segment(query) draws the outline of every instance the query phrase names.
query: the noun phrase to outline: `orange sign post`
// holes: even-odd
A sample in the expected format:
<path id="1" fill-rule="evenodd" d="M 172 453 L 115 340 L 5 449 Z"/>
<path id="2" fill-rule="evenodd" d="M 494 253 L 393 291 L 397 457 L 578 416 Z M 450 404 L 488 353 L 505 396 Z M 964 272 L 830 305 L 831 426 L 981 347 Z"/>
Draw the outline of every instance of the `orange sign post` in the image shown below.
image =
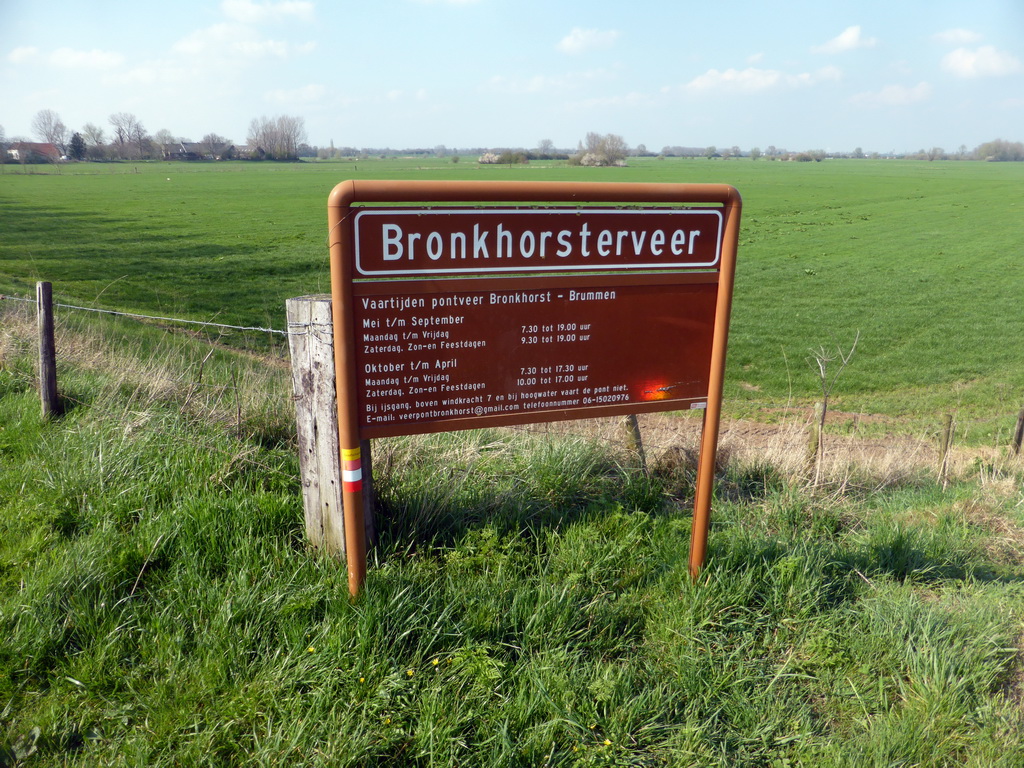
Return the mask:
<path id="1" fill-rule="evenodd" d="M 723 185 L 586 183 L 347 181 L 334 188 L 328 204 L 334 332 L 349 586 L 355 596 L 365 579 L 361 439 L 609 415 L 705 408 L 689 568 L 695 578 L 705 557 L 741 202 L 736 189 Z"/>

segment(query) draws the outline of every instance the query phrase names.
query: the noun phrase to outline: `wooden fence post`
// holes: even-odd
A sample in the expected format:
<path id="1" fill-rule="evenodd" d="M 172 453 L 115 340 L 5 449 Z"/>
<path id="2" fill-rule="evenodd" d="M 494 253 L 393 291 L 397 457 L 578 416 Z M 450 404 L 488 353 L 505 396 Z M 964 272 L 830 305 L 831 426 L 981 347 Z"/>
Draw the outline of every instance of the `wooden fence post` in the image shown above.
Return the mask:
<path id="1" fill-rule="evenodd" d="M 1024 408 L 1022 408 L 1018 415 L 1016 426 L 1012 442 L 1012 450 L 1015 455 L 1019 455 L 1024 441 Z"/>
<path id="2" fill-rule="evenodd" d="M 809 471 L 814 471 L 814 486 L 819 483 L 823 459 L 823 429 L 825 410 L 825 403 L 820 401 L 815 403 L 813 420 L 808 429 L 808 442 L 806 454 L 806 465 Z"/>
<path id="3" fill-rule="evenodd" d="M 37 282 L 36 288 L 39 361 L 39 386 L 42 414 L 45 419 L 60 415 L 61 409 L 57 391 L 55 342 L 52 297 L 52 284 L 48 282 Z"/>
<path id="4" fill-rule="evenodd" d="M 953 418 L 952 414 L 946 414 L 944 419 L 942 432 L 940 440 L 940 451 L 938 479 L 944 490 L 948 485 L 948 471 L 949 453 L 953 437 Z"/>
<path id="5" fill-rule="evenodd" d="M 625 435 L 627 451 L 630 456 L 635 459 L 641 472 L 646 475 L 649 474 L 640 426 L 636 414 L 627 414 L 623 420 L 623 427 Z"/>
<path id="6" fill-rule="evenodd" d="M 311 546 L 339 558 L 345 558 L 345 531 L 342 492 L 331 301 L 330 295 L 316 295 L 287 299 L 286 304 L 292 372 L 293 397 L 295 401 L 303 499 L 307 537 Z M 364 472 L 364 492 L 367 502 L 372 501 L 369 441 L 365 441 L 362 452 Z M 374 538 L 373 504 L 364 503 L 367 537 L 372 542 Z"/>

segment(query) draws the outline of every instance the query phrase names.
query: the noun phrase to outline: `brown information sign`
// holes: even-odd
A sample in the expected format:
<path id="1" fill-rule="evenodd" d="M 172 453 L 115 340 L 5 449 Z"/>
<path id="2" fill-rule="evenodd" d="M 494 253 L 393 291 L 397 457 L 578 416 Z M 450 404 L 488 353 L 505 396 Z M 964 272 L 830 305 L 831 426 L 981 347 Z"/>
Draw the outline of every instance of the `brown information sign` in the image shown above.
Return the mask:
<path id="1" fill-rule="evenodd" d="M 717 286 L 706 280 L 651 285 L 625 275 L 610 284 L 589 285 L 579 280 L 549 279 L 542 289 L 526 280 L 465 280 L 418 283 L 392 280 L 354 289 L 355 355 L 360 431 L 366 438 L 482 425 L 481 418 L 507 424 L 573 418 L 581 408 L 630 413 L 706 406 Z"/>
<path id="2" fill-rule="evenodd" d="M 696 495 L 691 571 L 695 576 L 704 559 L 741 201 L 733 188 L 722 185 L 451 182 L 349 182 L 336 186 L 329 203 L 333 313 L 350 591 L 357 592 L 365 575 L 365 543 L 362 525 L 362 443 L 370 438 L 620 414 L 706 408 Z"/>

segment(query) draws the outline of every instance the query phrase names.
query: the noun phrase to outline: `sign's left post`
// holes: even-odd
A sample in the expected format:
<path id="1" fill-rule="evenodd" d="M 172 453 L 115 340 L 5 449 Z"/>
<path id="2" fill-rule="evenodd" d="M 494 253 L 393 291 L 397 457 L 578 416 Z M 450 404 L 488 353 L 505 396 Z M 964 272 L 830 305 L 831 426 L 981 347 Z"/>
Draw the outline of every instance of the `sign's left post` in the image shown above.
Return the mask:
<path id="1" fill-rule="evenodd" d="M 353 243 L 351 204 L 354 198 L 354 188 L 351 182 L 338 184 L 329 199 L 328 213 L 332 306 L 332 319 L 334 328 L 336 381 L 339 419 L 338 424 L 343 493 L 347 569 L 350 595 L 356 596 L 362 588 L 366 574 L 366 535 L 363 490 L 363 463 L 356 405 L 356 381 L 352 297 L 352 257 L 348 252 Z"/>

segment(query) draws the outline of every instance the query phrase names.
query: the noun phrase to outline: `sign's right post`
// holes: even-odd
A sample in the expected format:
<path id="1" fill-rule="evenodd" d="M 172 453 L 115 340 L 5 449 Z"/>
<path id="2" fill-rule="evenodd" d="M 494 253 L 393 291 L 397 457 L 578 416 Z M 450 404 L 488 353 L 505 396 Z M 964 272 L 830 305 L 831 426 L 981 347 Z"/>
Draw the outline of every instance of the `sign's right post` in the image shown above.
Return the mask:
<path id="1" fill-rule="evenodd" d="M 705 562 L 720 424 L 729 327 L 741 207 L 740 195 L 733 190 L 724 203 L 726 215 L 718 293 L 713 334 L 707 405 L 704 415 L 698 466 L 690 549 L 689 568 L 691 577 L 696 580 Z"/>

